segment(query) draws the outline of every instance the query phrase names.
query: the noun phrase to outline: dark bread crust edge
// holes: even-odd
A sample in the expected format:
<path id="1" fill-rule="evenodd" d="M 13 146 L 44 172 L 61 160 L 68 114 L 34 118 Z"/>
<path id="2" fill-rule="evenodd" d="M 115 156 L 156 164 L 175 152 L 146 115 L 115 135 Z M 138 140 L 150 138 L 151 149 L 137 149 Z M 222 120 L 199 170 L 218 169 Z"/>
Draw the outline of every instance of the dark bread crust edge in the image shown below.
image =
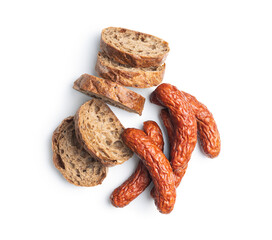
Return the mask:
<path id="1" fill-rule="evenodd" d="M 107 43 L 103 37 L 103 34 L 106 28 L 102 30 L 100 43 L 100 47 L 103 52 L 110 58 L 114 59 L 115 61 L 125 65 L 129 65 L 135 67 L 151 67 L 158 66 L 162 65 L 165 61 L 167 57 L 170 50 L 170 49 L 166 52 L 156 57 L 154 57 L 142 56 L 123 51 L 118 49 L 113 45 L 109 43 Z M 159 38 L 152 35 L 136 31 L 123 28 L 117 28 L 117 29 L 134 32 L 136 34 L 141 34 L 157 38 Z M 168 45 L 167 41 L 163 41 L 164 43 Z"/>
<path id="2" fill-rule="evenodd" d="M 145 98 L 139 94 L 131 90 L 130 90 L 119 84 L 111 81 L 107 79 L 103 79 L 87 74 L 82 74 L 74 83 L 74 89 L 88 95 L 99 99 L 103 98 L 102 100 L 112 105 L 120 108 L 130 112 L 134 112 L 141 115 L 144 107 L 145 102 Z"/>
<path id="3" fill-rule="evenodd" d="M 61 166 L 63 163 L 59 154 L 58 141 L 59 136 L 65 126 L 65 123 L 69 122 L 74 121 L 74 117 L 72 116 L 68 116 L 70 117 L 65 118 L 55 130 L 53 133 L 52 137 L 52 141 L 53 159 L 53 163 L 57 170 L 59 170 L 59 171 L 68 182 L 74 185 L 84 187 L 89 187 L 96 186 L 100 184 L 102 184 L 103 180 L 106 178 L 107 174 L 107 169 L 108 168 L 104 167 L 105 171 L 104 169 L 105 174 L 104 175 L 97 184 L 81 185 L 75 182 L 71 181 L 71 179 L 67 177 L 67 176 L 64 169 Z"/>
<path id="4" fill-rule="evenodd" d="M 53 161 L 54 165 L 62 174 L 64 177 L 63 171 L 63 167 L 60 165 L 63 165 L 63 163 L 61 159 L 59 154 L 58 141 L 59 136 L 63 129 L 65 125 L 65 123 L 69 123 L 69 122 L 73 121 L 73 116 L 68 116 L 70 117 L 65 118 L 55 130 L 53 133 L 52 138 L 52 143 L 53 157 Z M 66 178 L 68 182 L 69 181 L 71 184 L 71 181 Z"/>
<path id="5" fill-rule="evenodd" d="M 79 125 L 79 117 L 81 109 L 82 106 L 83 108 L 83 105 L 91 101 L 95 101 L 93 100 L 95 99 L 92 99 L 86 102 L 82 105 L 80 107 L 76 113 L 74 117 L 75 129 L 76 136 L 78 141 L 90 155 L 102 163 L 104 166 L 109 167 L 110 167 L 122 164 L 123 163 L 131 158 L 133 154 L 133 152 L 131 152 L 131 156 L 127 159 L 124 159 L 121 161 L 100 158 L 91 150 L 83 139 L 82 133 L 81 133 Z M 120 123 L 122 128 L 125 129 L 124 127 L 116 116 L 108 106 L 104 103 L 109 109 L 119 122 Z M 96 101 L 100 101 L 103 102 L 102 100 L 94 100 Z"/>
<path id="6" fill-rule="evenodd" d="M 95 68 L 96 71 L 100 77 L 113 81 L 125 86 L 139 88 L 147 88 L 159 85 L 162 81 L 164 76 L 165 70 L 165 63 L 162 65 L 160 70 L 156 71 L 144 71 L 140 69 L 136 72 L 131 71 L 127 71 L 124 69 L 118 69 L 114 67 L 103 64 L 102 60 L 98 52 L 97 60 Z"/>

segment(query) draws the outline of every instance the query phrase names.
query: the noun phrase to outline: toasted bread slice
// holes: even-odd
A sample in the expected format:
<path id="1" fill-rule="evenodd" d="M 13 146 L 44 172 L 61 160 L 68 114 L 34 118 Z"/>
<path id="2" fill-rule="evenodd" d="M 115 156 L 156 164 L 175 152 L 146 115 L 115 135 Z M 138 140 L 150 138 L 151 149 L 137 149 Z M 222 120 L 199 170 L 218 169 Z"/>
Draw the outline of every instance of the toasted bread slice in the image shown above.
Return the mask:
<path id="1" fill-rule="evenodd" d="M 165 70 L 165 64 L 159 67 L 139 68 L 131 67 L 123 65 L 115 61 L 110 59 L 105 53 L 99 52 L 97 58 L 96 66 L 95 68 L 99 76 L 106 79 L 109 79 L 122 85 L 130 87 L 141 88 L 147 88 L 158 85 L 162 82 Z"/>
<path id="2" fill-rule="evenodd" d="M 73 88 L 83 93 L 96 98 L 101 99 L 106 102 L 112 105 L 120 108 L 130 112 L 134 112 L 140 115 L 142 114 L 143 107 L 146 99 L 139 94 L 128 89 L 121 85 L 106 79 L 99 78 L 88 74 L 83 74 L 80 78 L 75 81 Z"/>
<path id="3" fill-rule="evenodd" d="M 69 117 L 62 121 L 62 122 L 54 132 L 52 139 L 53 157 L 53 161 L 55 166 L 61 173 L 67 181 L 75 185 L 80 186 L 87 186 L 85 187 L 95 186 L 102 183 L 107 173 L 107 169 L 102 163 L 98 161 L 86 152 L 81 145 L 77 141 L 75 133 L 73 117 Z"/>
<path id="4" fill-rule="evenodd" d="M 116 165 L 121 164 L 127 160 L 132 157 L 133 153 L 123 142 L 121 138 L 121 133 L 123 132 L 124 128 L 118 119 L 108 106 L 102 101 L 97 99 L 92 99 L 81 106 L 77 112 L 75 116 L 75 125 L 76 135 L 78 140 L 87 152 L 107 166 L 112 166 Z"/>
<path id="5" fill-rule="evenodd" d="M 109 57 L 119 63 L 135 67 L 157 67 L 161 66 L 164 62 L 170 50 L 167 42 L 157 37 L 147 34 L 127 29 L 114 27 L 110 27 L 102 30 L 100 45 L 101 50 L 106 53 Z"/>

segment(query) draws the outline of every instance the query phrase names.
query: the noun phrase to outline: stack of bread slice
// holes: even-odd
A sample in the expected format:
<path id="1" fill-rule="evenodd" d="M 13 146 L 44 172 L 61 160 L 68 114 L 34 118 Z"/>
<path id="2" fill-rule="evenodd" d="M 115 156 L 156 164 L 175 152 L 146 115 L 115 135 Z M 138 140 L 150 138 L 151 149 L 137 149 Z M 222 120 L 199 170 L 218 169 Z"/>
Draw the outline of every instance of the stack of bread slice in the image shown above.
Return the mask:
<path id="1" fill-rule="evenodd" d="M 165 70 L 165 66 L 164 62 L 170 50 L 167 42 L 161 39 L 151 35 L 122 28 L 109 27 L 102 30 L 100 46 L 101 50 L 98 54 L 96 66 L 96 70 L 99 76 L 108 79 L 126 86 L 140 88 L 148 88 L 154 86 L 156 86 L 162 82 Z"/>
<path id="2" fill-rule="evenodd" d="M 94 186 L 102 183 L 106 176 L 107 172 L 107 167 L 121 164 L 132 157 L 133 153 L 123 142 L 121 138 L 121 134 L 124 128 L 120 121 L 107 105 L 107 103 L 125 110 L 131 112 L 141 115 L 144 107 L 145 98 L 139 94 L 125 87 L 146 88 L 156 86 L 162 82 L 165 70 L 165 60 L 170 50 L 167 42 L 161 39 L 151 35 L 122 28 L 109 27 L 102 30 L 100 46 L 101 50 L 98 54 L 95 68 L 99 77 L 87 74 L 81 75 L 74 83 L 72 88 L 94 98 L 82 105 L 74 116 L 66 118 L 58 127 L 54 132 L 52 139 L 53 157 L 53 161 L 55 166 L 68 181 L 78 186 Z"/>
<path id="3" fill-rule="evenodd" d="M 131 158 L 133 154 L 129 148 L 124 144 L 121 138 L 121 133 L 125 130 L 123 126 L 111 109 L 103 101 L 96 99 L 91 99 L 85 103 L 79 108 L 74 117 L 72 116 L 65 119 L 62 122 L 53 133 L 52 141 L 53 155 L 53 162 L 55 166 L 66 179 L 69 182 L 78 186 L 94 186 L 102 183 L 106 176 L 108 166 L 114 166 L 122 163 Z"/>

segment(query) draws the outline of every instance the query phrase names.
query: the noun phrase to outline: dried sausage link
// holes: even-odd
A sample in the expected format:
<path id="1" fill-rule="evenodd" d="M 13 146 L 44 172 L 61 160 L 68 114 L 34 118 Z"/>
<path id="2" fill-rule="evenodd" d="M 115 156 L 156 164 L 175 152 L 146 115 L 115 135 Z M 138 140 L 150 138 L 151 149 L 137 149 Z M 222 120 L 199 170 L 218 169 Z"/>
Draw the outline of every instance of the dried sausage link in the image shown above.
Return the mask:
<path id="1" fill-rule="evenodd" d="M 176 197 L 175 182 L 175 178 L 170 164 L 168 160 L 158 146 L 156 146 L 150 137 L 146 135 L 143 131 L 137 129 L 129 128 L 124 130 L 122 134 L 122 138 L 125 144 L 140 157 L 148 171 L 151 177 L 157 192 L 158 192 L 158 196 L 155 200 L 155 203 L 158 209 L 161 213 L 169 213 L 173 210 L 175 202 Z"/>
<path id="2" fill-rule="evenodd" d="M 201 103 L 193 96 L 185 92 L 182 93 L 186 96 L 188 102 L 190 103 L 193 110 L 197 119 L 198 135 L 200 142 L 201 147 L 203 151 L 208 157 L 213 158 L 218 156 L 220 152 L 221 147 L 221 143 L 220 136 L 216 123 L 212 114 L 205 105 Z"/>
<path id="3" fill-rule="evenodd" d="M 189 102 L 197 120 L 198 137 L 199 137 L 201 148 L 206 155 L 211 158 L 217 157 L 219 155 L 221 147 L 221 143 L 220 136 L 216 123 L 212 114 L 205 105 L 200 102 L 193 96 L 185 92 L 181 91 L 184 95 L 186 99 L 187 102 Z M 163 106 L 163 104 L 157 99 L 156 94 L 157 93 L 153 92 L 150 98 L 151 102 L 158 105 Z"/>
<path id="4" fill-rule="evenodd" d="M 150 97 L 150 101 L 157 104 L 168 108 L 169 113 L 173 124 L 174 130 L 174 139 L 171 144 L 172 145 L 170 154 L 171 156 L 171 163 L 174 173 L 176 177 L 176 186 L 180 185 L 180 182 L 186 171 L 189 160 L 194 149 L 197 141 L 197 125 L 195 115 L 191 108 L 190 104 L 186 100 L 186 96 L 173 85 L 164 83 L 157 87 Z"/>
<path id="5" fill-rule="evenodd" d="M 110 197 L 111 203 L 116 207 L 123 207 L 127 206 L 127 205 L 141 194 L 149 185 L 151 181 L 148 171 L 143 164 L 140 160 L 135 171 L 124 183 L 114 190 Z"/>
<path id="6" fill-rule="evenodd" d="M 139 161 L 138 165 L 134 173 L 120 186 L 114 190 L 110 197 L 111 203 L 116 207 L 123 207 L 127 205 L 136 198 L 147 188 L 151 181 L 151 178 L 147 170 L 142 161 Z M 153 142 L 162 150 L 164 145 L 162 132 L 157 123 L 153 121 L 145 121 L 143 128 L 145 133 L 152 138 Z"/>

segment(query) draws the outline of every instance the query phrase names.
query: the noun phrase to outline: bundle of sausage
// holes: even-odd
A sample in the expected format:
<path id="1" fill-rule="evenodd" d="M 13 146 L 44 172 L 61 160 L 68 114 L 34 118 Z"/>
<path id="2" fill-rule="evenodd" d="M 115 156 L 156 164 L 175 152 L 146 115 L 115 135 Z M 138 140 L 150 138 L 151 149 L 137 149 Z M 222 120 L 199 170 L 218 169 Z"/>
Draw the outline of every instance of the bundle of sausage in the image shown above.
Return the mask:
<path id="1" fill-rule="evenodd" d="M 169 161 L 163 153 L 163 140 L 162 133 L 158 125 L 152 121 L 148 121 L 144 123 L 144 131 L 132 128 L 125 129 L 122 135 L 122 139 L 127 146 L 138 155 L 141 160 L 132 176 L 119 187 L 115 189 L 111 196 L 111 201 L 114 206 L 119 207 L 123 207 L 127 205 L 144 191 L 153 180 L 154 187 L 151 191 L 152 196 L 158 209 L 161 213 L 170 213 L 174 207 L 176 196 L 176 188 L 180 183 L 186 171 L 188 164 L 197 141 L 197 134 L 200 141 L 201 148 L 206 155 L 211 158 L 218 156 L 221 146 L 219 133 L 213 116 L 206 106 L 201 103 L 194 97 L 187 93 L 180 91 L 173 85 L 164 83 L 157 87 L 150 97 L 150 102 L 164 107 L 161 111 L 160 115 L 167 130 L 170 148 L 170 157 Z"/>

